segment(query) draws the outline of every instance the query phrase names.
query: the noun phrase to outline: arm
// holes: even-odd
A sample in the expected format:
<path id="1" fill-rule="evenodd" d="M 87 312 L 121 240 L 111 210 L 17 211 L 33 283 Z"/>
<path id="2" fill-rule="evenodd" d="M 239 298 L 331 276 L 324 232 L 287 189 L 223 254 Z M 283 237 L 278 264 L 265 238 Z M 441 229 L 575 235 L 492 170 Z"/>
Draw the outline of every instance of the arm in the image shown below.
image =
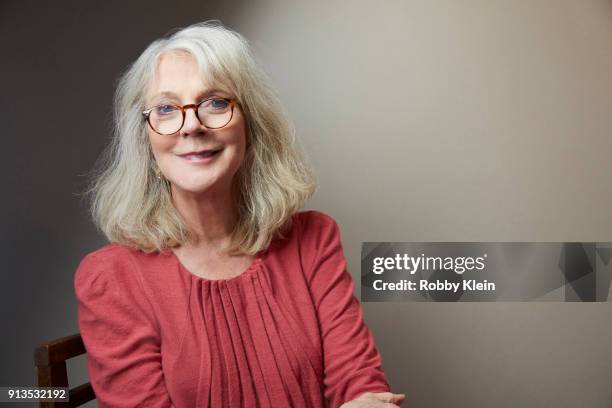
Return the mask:
<path id="1" fill-rule="evenodd" d="M 135 275 L 128 277 L 116 273 L 124 268 L 125 263 L 107 259 L 103 254 L 89 254 L 81 262 L 75 274 L 74 285 L 78 303 L 78 319 L 80 331 L 87 353 L 87 368 L 90 380 L 100 407 L 146 407 L 169 408 L 174 407 L 166 391 L 161 365 L 159 330 L 147 299 L 138 286 L 126 282 L 139 283 Z M 125 270 L 129 274 L 134 273 L 130 270 Z"/>
<path id="2" fill-rule="evenodd" d="M 326 214 L 315 212 L 307 222 L 315 224 L 307 227 L 307 231 L 314 231 L 316 248 L 310 274 L 310 287 L 318 313 L 321 331 L 323 349 L 325 394 L 334 408 L 356 398 L 366 392 L 386 392 L 390 390 L 389 384 L 381 367 L 382 359 L 375 346 L 372 334 L 363 321 L 361 305 L 353 294 L 354 286 L 352 278 L 348 272 L 341 242 L 340 230 L 336 222 Z"/>

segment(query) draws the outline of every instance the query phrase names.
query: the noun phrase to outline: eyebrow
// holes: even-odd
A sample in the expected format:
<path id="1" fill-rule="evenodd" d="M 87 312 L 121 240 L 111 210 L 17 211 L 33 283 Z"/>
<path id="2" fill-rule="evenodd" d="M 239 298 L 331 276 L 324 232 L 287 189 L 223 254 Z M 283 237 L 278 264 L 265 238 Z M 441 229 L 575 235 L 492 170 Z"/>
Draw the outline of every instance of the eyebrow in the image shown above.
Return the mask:
<path id="1" fill-rule="evenodd" d="M 199 100 L 212 95 L 215 94 L 222 94 L 227 93 L 217 89 L 209 89 L 209 90 L 201 92 L 197 95 L 196 100 Z M 178 100 L 178 95 L 171 91 L 162 91 L 152 96 L 151 100 L 152 102 L 163 97 L 170 97 L 177 98 Z"/>

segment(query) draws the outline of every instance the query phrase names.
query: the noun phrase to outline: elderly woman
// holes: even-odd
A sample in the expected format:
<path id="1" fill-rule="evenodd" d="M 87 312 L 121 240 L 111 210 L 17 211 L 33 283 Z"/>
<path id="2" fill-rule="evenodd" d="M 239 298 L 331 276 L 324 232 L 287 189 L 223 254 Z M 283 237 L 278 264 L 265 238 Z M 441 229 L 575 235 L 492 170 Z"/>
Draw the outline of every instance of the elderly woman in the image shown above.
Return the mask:
<path id="1" fill-rule="evenodd" d="M 115 135 L 90 186 L 94 222 L 111 243 L 85 256 L 75 274 L 79 326 L 88 354 L 88 373 L 100 407 L 397 407 L 405 396 L 391 392 L 371 333 L 363 321 L 361 306 L 353 294 L 353 281 L 346 269 L 338 224 L 329 216 L 319 211 L 299 211 L 314 191 L 314 178 L 283 111 L 263 72 L 256 65 L 244 37 L 214 21 L 193 25 L 152 43 L 121 78 L 115 97 Z"/>

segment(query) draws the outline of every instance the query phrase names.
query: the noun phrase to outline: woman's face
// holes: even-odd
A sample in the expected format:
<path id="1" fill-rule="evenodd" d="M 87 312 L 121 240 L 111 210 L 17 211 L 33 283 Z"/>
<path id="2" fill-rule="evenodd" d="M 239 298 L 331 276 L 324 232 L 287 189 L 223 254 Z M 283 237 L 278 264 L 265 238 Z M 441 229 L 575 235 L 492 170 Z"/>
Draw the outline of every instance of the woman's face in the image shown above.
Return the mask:
<path id="1" fill-rule="evenodd" d="M 195 194 L 217 192 L 230 193 L 232 180 L 242 162 L 245 154 L 246 137 L 244 115 L 236 104 L 230 122 L 224 127 L 217 129 L 209 129 L 200 124 L 193 109 L 186 109 L 184 125 L 178 132 L 170 135 L 161 135 L 152 130 L 150 126 L 146 125 L 152 151 L 161 173 L 171 184 L 173 193 L 191 193 Z M 178 54 L 164 54 L 160 58 L 155 77 L 150 86 L 146 100 L 147 109 L 162 104 L 182 105 L 196 103 L 211 96 L 216 96 L 228 98 L 232 95 L 207 87 L 198 73 L 198 67 L 194 58 L 185 52 Z M 200 152 L 204 150 L 221 150 L 213 156 L 206 158 L 185 155 L 192 152 Z"/>

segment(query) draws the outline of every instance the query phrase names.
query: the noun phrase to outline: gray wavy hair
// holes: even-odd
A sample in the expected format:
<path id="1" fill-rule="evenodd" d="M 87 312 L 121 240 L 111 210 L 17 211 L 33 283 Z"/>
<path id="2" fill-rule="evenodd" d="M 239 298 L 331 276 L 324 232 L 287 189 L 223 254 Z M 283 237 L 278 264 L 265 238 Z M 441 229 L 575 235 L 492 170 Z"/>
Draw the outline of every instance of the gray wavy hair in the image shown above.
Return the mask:
<path id="1" fill-rule="evenodd" d="M 217 19 L 194 24 L 152 42 L 129 68 L 120 76 L 114 99 L 114 128 L 111 141 L 97 162 L 85 193 L 91 198 L 90 210 L 96 227 L 112 242 L 134 247 L 146 252 L 163 251 L 189 242 L 194 236 L 172 203 L 169 182 L 155 176 L 156 164 L 150 147 L 142 114 L 147 89 L 154 75 L 160 56 L 166 53 L 187 52 L 196 59 L 204 82 L 232 93 L 241 105 L 247 126 L 247 147 L 244 160 L 234 179 L 233 191 L 237 193 L 238 221 L 232 233 L 230 252 L 237 254 L 254 254 L 266 248 L 277 233 L 282 237 L 285 230 L 290 227 L 293 216 L 315 192 L 316 186 L 315 176 L 295 136 L 295 131 L 267 76 L 256 63 L 246 39 L 238 33 L 225 27 Z"/>

